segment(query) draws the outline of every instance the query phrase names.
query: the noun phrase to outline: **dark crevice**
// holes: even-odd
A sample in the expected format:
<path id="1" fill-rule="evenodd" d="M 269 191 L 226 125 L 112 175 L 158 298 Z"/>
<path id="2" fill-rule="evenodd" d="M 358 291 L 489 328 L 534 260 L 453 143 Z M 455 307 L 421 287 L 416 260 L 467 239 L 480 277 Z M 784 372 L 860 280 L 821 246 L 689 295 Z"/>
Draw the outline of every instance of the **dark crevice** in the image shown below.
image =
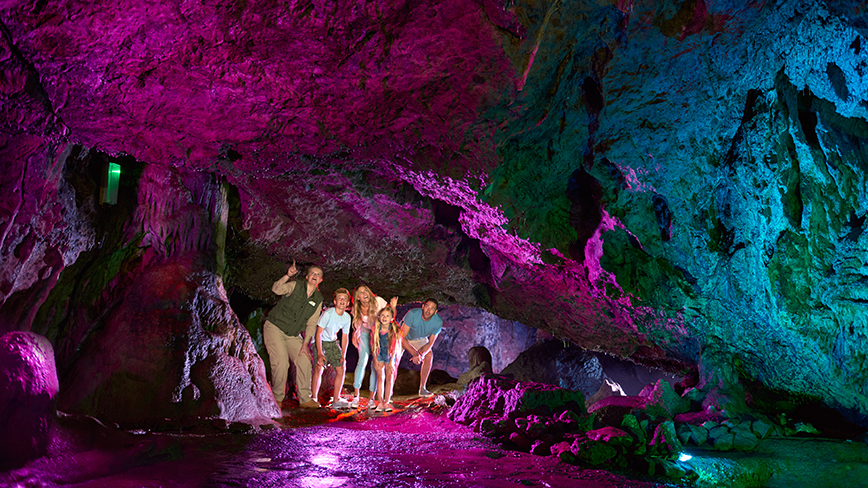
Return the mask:
<path id="1" fill-rule="evenodd" d="M 797 103 L 798 119 L 802 129 L 806 142 L 811 146 L 815 148 L 819 148 L 819 139 L 816 132 L 816 127 L 818 122 L 817 115 L 812 109 L 812 105 L 813 95 L 807 88 L 797 93 Z"/>
<path id="2" fill-rule="evenodd" d="M 658 194 L 655 194 L 652 199 L 656 220 L 660 230 L 660 236 L 663 241 L 669 241 L 671 238 L 672 214 L 668 206 L 668 203 L 664 197 Z"/>
<path id="3" fill-rule="evenodd" d="M 571 203 L 569 221 L 577 234 L 577 239 L 568 249 L 573 260 L 584 262 L 584 251 L 586 243 L 593 235 L 602 220 L 602 187 L 599 182 L 582 168 L 578 168 L 570 177 L 567 186 L 567 197 Z"/>
<path id="4" fill-rule="evenodd" d="M 847 82 L 846 77 L 842 69 L 837 65 L 833 63 L 828 63 L 826 67 L 826 73 L 837 96 L 841 99 L 847 101 L 850 97 L 849 90 L 847 86 Z"/>
<path id="5" fill-rule="evenodd" d="M 865 215 L 858 217 L 854 211 L 846 223 L 846 225 L 851 229 L 845 234 L 844 239 L 854 242 L 858 241 L 864 231 L 864 226 L 866 219 Z"/>

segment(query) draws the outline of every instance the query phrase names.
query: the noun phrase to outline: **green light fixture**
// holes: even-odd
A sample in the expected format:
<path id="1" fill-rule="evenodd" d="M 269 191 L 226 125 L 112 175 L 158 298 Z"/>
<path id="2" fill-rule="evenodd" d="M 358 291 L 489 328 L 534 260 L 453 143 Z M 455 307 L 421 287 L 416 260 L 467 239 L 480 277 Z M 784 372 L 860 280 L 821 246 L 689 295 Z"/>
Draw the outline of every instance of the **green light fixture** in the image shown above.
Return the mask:
<path id="1" fill-rule="evenodd" d="M 117 203 L 119 183 L 121 172 L 121 167 L 118 163 L 108 162 L 103 164 L 102 184 L 100 190 L 100 202 L 103 204 L 109 204 L 113 205 Z"/>

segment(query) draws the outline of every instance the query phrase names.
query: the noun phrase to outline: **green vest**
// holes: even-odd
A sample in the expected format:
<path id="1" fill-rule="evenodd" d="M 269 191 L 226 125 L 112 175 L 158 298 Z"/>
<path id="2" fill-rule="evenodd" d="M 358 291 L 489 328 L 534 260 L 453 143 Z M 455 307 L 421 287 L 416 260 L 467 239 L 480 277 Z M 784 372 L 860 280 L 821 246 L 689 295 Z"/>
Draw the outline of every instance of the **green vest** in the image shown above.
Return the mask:
<path id="1" fill-rule="evenodd" d="M 278 302 L 267 315 L 266 319 L 275 325 L 288 336 L 297 336 L 305 332 L 307 320 L 322 306 L 323 296 L 317 288 L 309 299 L 306 292 L 306 281 L 297 279 L 294 290 L 291 294 L 282 296 Z"/>

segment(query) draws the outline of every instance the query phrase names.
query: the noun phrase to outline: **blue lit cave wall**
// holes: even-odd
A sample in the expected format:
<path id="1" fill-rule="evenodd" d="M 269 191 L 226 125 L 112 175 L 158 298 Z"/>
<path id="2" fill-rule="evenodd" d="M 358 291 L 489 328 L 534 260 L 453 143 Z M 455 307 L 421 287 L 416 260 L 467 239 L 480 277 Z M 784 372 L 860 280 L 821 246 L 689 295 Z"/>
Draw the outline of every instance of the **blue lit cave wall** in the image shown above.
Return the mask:
<path id="1" fill-rule="evenodd" d="M 700 390 L 734 410 L 763 391 L 834 407 L 863 422 L 868 411 L 867 316 L 865 139 L 868 134 L 866 8 L 861 2 L 569 1 L 424 0 L 373 6 L 363 2 L 251 2 L 232 6 L 170 1 L 144 7 L 135 2 L 95 5 L 70 2 L 5 3 L 0 9 L 3 81 L 0 203 L 0 322 L 4 330 L 31 330 L 49 336 L 57 353 L 61 390 L 112 321 L 108 309 L 167 269 L 192 277 L 188 288 L 220 305 L 235 293 L 264 303 L 287 258 L 321 265 L 328 271 L 323 292 L 365 281 L 380 295 L 399 294 L 408 302 L 431 294 L 446 304 L 472 305 L 587 348 L 672 369 L 697 368 Z M 122 161 L 121 187 L 117 206 L 99 206 L 93 164 L 113 157 Z"/>

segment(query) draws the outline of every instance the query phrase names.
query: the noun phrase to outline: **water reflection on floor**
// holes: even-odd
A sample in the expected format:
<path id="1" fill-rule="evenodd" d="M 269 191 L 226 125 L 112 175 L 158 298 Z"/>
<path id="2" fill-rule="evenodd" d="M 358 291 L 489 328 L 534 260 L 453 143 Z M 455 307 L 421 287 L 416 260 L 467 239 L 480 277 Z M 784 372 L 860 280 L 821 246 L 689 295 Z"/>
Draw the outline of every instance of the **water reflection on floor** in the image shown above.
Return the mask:
<path id="1" fill-rule="evenodd" d="M 324 424 L 279 431 L 257 437 L 243 450 L 221 464 L 220 469 L 209 481 L 215 486 L 252 487 L 274 487 L 295 486 L 309 488 L 355 487 L 434 487 L 451 486 L 508 487 L 512 486 L 571 487 L 652 487 L 658 484 L 635 481 L 599 470 L 584 470 L 561 463 L 555 458 L 505 451 L 464 427 L 453 423 L 443 415 L 411 407 L 391 414 L 370 416 L 364 412 Z"/>
<path id="2" fill-rule="evenodd" d="M 329 409 L 288 411 L 281 421 L 282 428 L 255 435 L 228 434 L 204 436 L 186 435 L 174 436 L 147 434 L 138 436 L 125 447 L 95 449 L 39 461 L 4 477 L 0 472 L 0 486 L 60 486 L 82 488 L 109 487 L 116 488 L 149 487 L 293 487 L 316 488 L 347 487 L 612 487 L 654 487 L 663 485 L 634 480 L 604 471 L 583 469 L 561 463 L 556 458 L 506 451 L 462 426 L 452 423 L 441 410 L 418 400 L 400 403 L 395 413 L 383 414 L 365 410 L 337 412 Z"/>

